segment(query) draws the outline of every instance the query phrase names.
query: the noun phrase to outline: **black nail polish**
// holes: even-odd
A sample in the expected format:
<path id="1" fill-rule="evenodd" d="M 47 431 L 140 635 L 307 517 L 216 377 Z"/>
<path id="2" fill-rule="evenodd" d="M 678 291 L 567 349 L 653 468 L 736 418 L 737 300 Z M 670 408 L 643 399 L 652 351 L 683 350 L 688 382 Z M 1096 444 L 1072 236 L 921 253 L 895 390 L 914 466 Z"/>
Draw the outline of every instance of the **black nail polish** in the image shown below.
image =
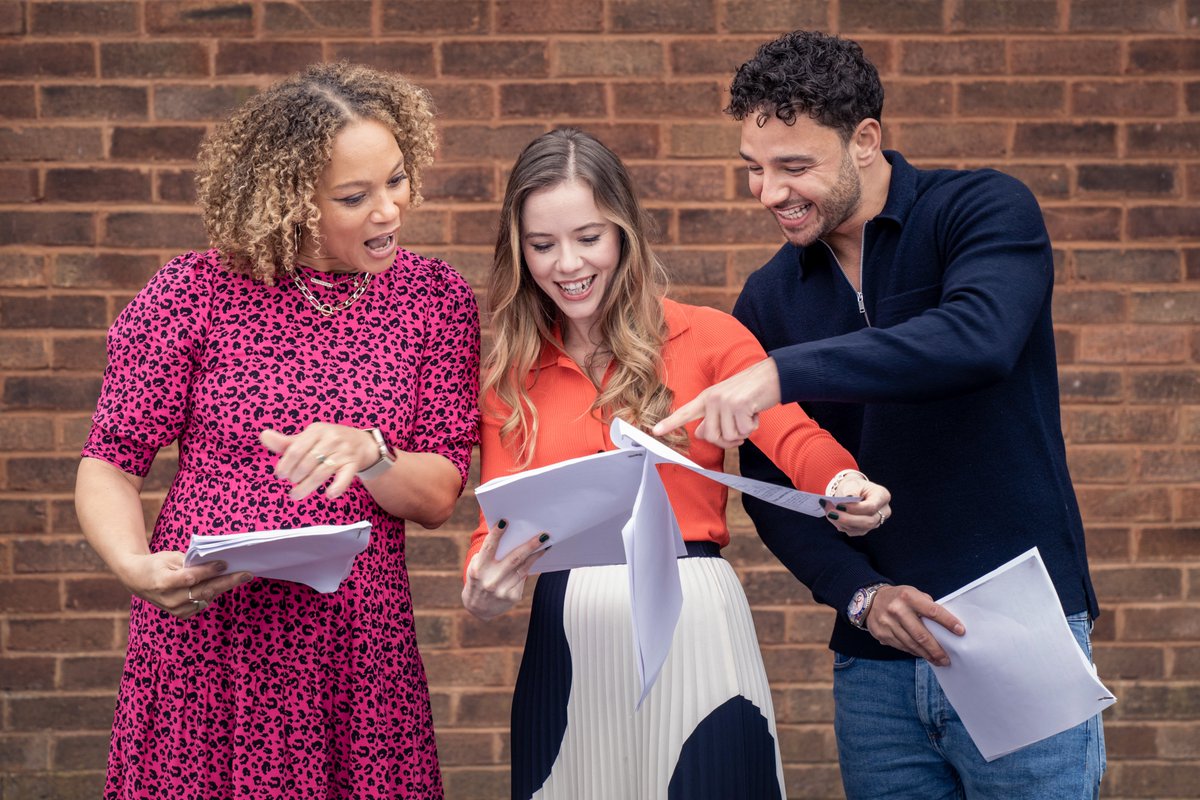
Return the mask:
<path id="1" fill-rule="evenodd" d="M 831 512 L 827 514 L 827 517 L 832 520 L 836 520 L 840 518 L 838 514 L 834 512 Z"/>
<path id="2" fill-rule="evenodd" d="M 819 505 L 823 508 L 827 505 L 827 501 L 822 498 L 818 500 Z"/>
<path id="3" fill-rule="evenodd" d="M 841 511 L 845 511 L 846 509 L 845 505 L 840 504 L 836 506 L 837 510 Z"/>
<path id="4" fill-rule="evenodd" d="M 541 533 L 538 538 L 539 543 L 544 543 L 550 538 L 548 533 Z"/>
<path id="5" fill-rule="evenodd" d="M 507 519 L 502 519 L 498 521 L 497 526 L 498 529 L 503 530 L 507 527 Z"/>

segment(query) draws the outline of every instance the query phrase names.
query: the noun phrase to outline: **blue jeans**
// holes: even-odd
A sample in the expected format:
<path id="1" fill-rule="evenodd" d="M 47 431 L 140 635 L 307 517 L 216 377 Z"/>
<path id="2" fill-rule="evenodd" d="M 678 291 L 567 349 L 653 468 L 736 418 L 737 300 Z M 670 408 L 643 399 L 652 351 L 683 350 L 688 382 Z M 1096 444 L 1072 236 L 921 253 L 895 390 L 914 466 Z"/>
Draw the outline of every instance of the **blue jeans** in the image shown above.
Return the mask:
<path id="1" fill-rule="evenodd" d="M 874 800 L 878 798 L 924 800 L 991 798 L 998 800 L 1095 800 L 1106 763 L 1100 714 L 1076 727 L 990 762 L 984 761 L 940 687 L 930 664 L 922 659 L 891 661 L 846 657 L 836 653 L 834 667 L 835 726 L 843 784 L 847 800 Z M 1089 618 L 1085 612 L 1066 618 L 1081 648 L 1091 657 Z"/>

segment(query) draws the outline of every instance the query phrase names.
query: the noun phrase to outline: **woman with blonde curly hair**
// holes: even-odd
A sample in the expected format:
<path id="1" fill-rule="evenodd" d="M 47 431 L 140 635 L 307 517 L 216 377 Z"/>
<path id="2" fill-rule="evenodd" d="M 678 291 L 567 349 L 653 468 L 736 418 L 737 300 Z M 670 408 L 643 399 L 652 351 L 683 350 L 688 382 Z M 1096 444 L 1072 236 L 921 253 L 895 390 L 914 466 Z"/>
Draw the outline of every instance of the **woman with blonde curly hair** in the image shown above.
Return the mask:
<path id="1" fill-rule="evenodd" d="M 647 241 L 651 222 L 636 198 L 631 178 L 618 157 L 586 132 L 564 128 L 536 138 L 515 161 L 505 194 L 488 296 L 495 342 L 485 366 L 481 439 L 482 481 L 613 448 L 606 431 L 614 416 L 647 430 L 718 376 L 731 375 L 765 357 L 755 338 L 733 318 L 714 309 L 680 304 L 664 297 L 664 270 Z M 780 798 L 785 795 L 772 703 L 747 601 L 734 571 L 719 553 L 729 543 L 723 486 L 686 470 L 664 467 L 663 479 L 689 554 L 678 561 L 684 604 L 666 664 L 648 697 L 635 712 L 641 682 L 634 654 L 626 566 L 602 566 L 543 573 L 536 584 L 527 640 L 513 700 L 511 745 L 513 798 L 628 799 Z M 865 533 L 890 511 L 888 491 L 859 473 L 850 454 L 794 405 L 765 411 L 744 432 L 804 490 L 863 497 L 829 514 L 849 534 Z M 483 620 L 505 613 L 522 597 L 529 570 L 553 540 L 553 530 L 518 547 L 501 561 L 494 557 L 507 522 L 500 520 L 489 530 L 482 520 L 468 552 L 463 597 L 465 607 Z M 722 469 L 724 451 L 695 437 L 693 429 L 670 442 L 707 469 Z"/>
<path id="2" fill-rule="evenodd" d="M 420 202 L 420 172 L 433 161 L 434 131 L 430 97 L 402 77 L 347 64 L 322 64 L 274 85 L 250 100 L 206 140 L 200 156 L 200 202 L 213 249 L 183 254 L 164 266 L 116 320 L 109 334 L 109 363 L 76 483 L 77 514 L 87 539 L 133 595 L 126 657 L 111 740 L 107 798 L 439 798 L 443 796 L 425 675 L 417 646 L 405 560 L 405 519 L 433 528 L 447 519 L 465 482 L 477 428 L 479 333 L 474 293 L 453 268 L 400 247 L 403 216 Z M 338 589 L 325 595 L 298 583 L 227 572 L 224 565 L 183 566 L 190 536 L 361 522 L 372 523 L 370 542 Z M 179 468 L 149 538 L 139 495 L 156 451 L 178 439 Z"/>

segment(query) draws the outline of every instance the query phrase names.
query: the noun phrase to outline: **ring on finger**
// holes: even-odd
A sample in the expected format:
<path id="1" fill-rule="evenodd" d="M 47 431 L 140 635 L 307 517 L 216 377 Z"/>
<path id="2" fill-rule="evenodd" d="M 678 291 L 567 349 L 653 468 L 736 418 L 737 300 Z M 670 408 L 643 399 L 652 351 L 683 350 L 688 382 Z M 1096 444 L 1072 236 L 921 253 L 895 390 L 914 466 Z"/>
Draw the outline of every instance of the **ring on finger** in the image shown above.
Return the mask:
<path id="1" fill-rule="evenodd" d="M 881 527 L 887 519 L 887 518 L 882 511 L 878 511 L 878 522 L 875 528 Z"/>
<path id="2" fill-rule="evenodd" d="M 326 461 L 327 457 L 325 454 L 319 453 L 314 453 L 313 458 L 318 462 L 316 463 L 322 464 Z"/>
<path id="3" fill-rule="evenodd" d="M 188 587 L 188 600 L 199 608 L 202 608 L 207 604 L 202 600 L 194 597 L 192 587 Z"/>

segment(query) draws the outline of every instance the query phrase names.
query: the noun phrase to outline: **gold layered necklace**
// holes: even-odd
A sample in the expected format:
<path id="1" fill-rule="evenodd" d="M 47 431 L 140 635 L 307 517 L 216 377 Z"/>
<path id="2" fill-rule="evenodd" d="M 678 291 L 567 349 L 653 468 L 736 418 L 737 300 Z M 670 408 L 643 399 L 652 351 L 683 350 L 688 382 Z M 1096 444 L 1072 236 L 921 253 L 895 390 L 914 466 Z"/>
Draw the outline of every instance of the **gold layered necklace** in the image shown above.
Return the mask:
<path id="1" fill-rule="evenodd" d="M 306 301 L 311 305 L 322 315 L 328 317 L 348 308 L 358 300 L 366 290 L 373 276 L 371 273 L 359 273 L 332 281 L 316 277 L 309 279 L 315 284 L 330 288 L 339 288 L 344 291 L 349 290 L 351 294 L 343 300 L 335 304 L 328 303 L 317 298 L 297 271 L 293 270 L 290 273 L 292 280 Z"/>

